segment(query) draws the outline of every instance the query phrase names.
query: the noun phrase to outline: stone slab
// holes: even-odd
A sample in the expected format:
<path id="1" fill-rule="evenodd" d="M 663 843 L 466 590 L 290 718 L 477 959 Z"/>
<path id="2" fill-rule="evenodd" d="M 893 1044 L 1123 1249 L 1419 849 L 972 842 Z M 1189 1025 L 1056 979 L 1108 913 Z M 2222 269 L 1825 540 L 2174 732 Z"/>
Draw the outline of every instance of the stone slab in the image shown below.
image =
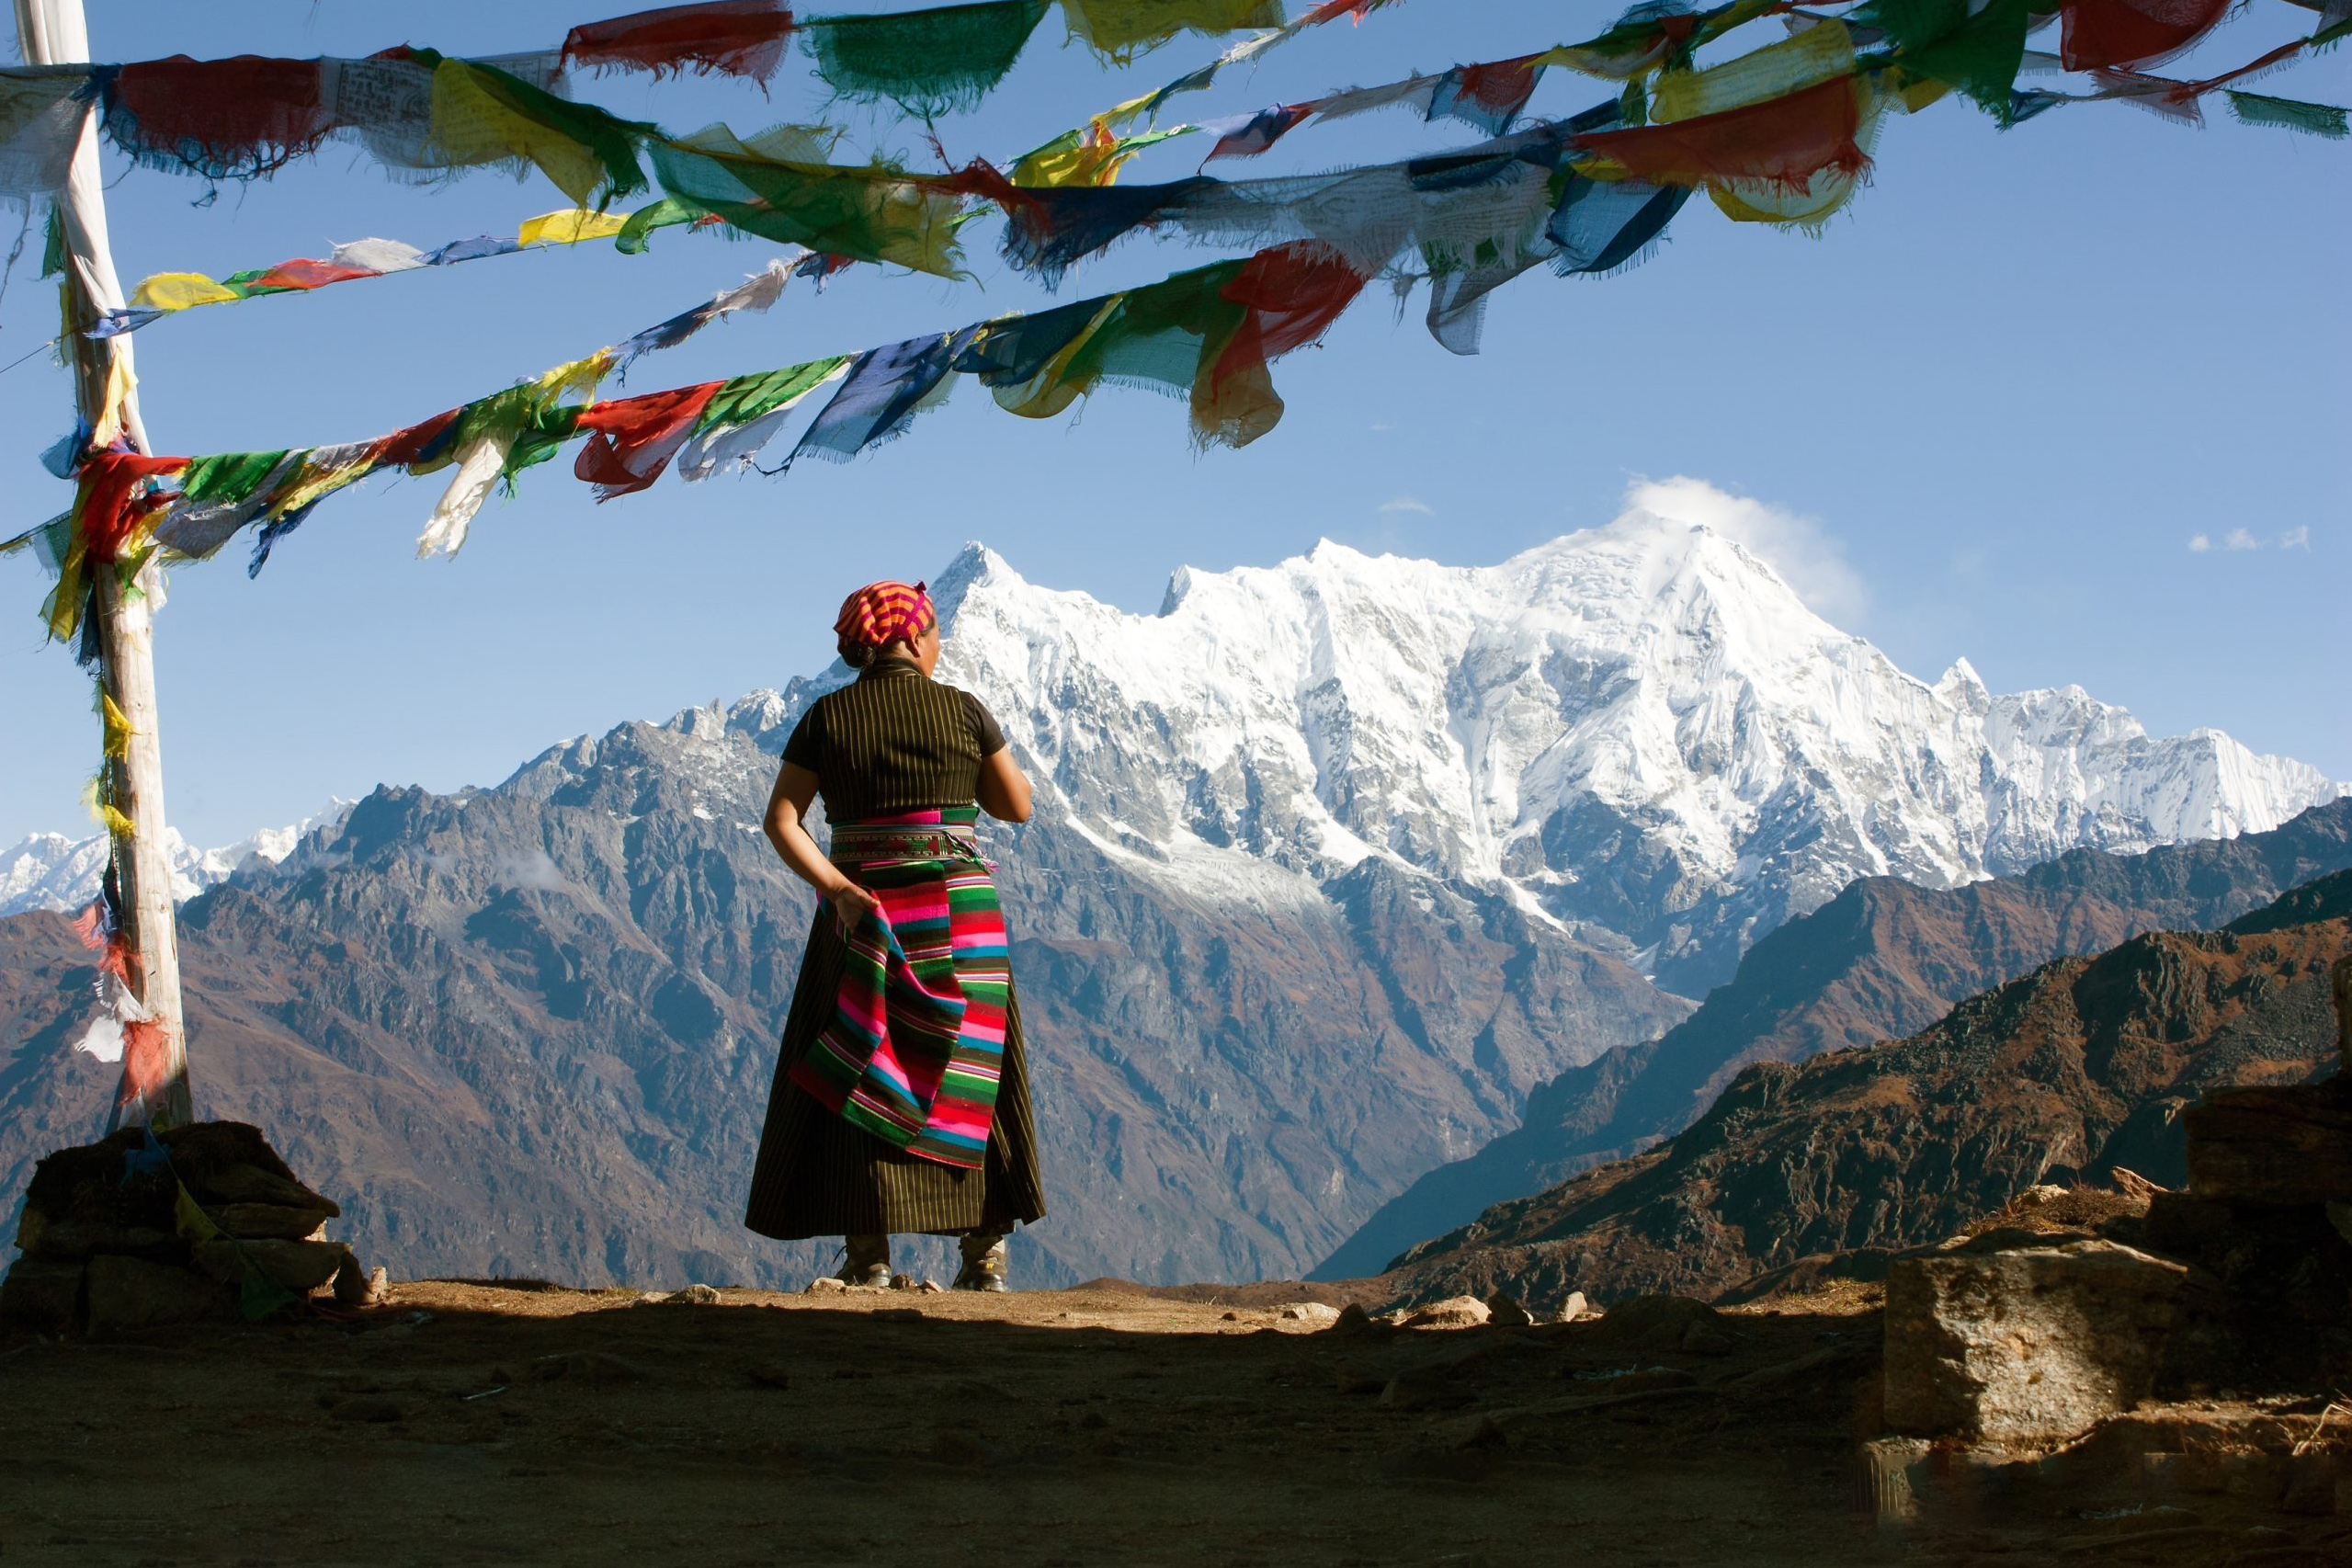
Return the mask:
<path id="1" fill-rule="evenodd" d="M 1885 1415 L 1890 1428 L 1903 1436 L 2008 1442 L 2070 1440 L 2150 1395 L 2190 1274 L 2187 1267 L 2111 1242 L 2092 1241 L 1981 1255 L 1947 1254 L 1903 1258 L 1891 1267 L 1887 1284 Z"/>

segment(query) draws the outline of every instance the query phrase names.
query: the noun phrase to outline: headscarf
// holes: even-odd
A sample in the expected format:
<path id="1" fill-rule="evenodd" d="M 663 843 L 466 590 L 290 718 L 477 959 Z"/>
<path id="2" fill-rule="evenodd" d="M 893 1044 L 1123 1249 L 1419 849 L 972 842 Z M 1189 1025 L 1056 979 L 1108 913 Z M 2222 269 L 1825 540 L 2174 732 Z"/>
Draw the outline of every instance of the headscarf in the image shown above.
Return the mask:
<path id="1" fill-rule="evenodd" d="M 895 580 L 885 580 L 865 585 L 847 596 L 835 624 L 838 646 L 846 658 L 852 649 L 877 650 L 896 640 L 911 643 L 935 624 L 937 616 L 924 582 L 910 585 Z"/>

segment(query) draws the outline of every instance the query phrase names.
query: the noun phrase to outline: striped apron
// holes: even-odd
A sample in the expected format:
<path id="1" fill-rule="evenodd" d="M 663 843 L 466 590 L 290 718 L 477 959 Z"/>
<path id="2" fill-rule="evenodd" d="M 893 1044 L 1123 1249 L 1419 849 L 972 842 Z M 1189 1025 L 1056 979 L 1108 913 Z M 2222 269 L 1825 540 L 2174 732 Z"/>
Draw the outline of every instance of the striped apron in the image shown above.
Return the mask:
<path id="1" fill-rule="evenodd" d="M 830 1021 L 790 1073 L 791 1083 L 844 1121 L 916 1158 L 960 1169 L 983 1168 L 1003 1072 L 1009 980 L 1006 929 L 990 865 L 976 850 L 975 806 L 909 812 L 834 827 L 829 853 L 838 868 L 881 903 L 850 931 Z"/>

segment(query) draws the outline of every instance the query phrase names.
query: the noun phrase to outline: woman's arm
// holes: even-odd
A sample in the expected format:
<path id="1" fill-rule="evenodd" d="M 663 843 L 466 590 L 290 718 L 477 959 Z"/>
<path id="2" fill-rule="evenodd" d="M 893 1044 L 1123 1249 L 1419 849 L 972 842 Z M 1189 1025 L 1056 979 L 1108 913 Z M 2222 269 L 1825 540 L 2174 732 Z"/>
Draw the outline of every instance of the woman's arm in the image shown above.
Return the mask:
<path id="1" fill-rule="evenodd" d="M 1015 824 L 1028 822 L 1032 812 L 1032 794 L 1030 783 L 1014 758 L 1009 745 L 1002 746 L 982 759 L 976 791 L 977 803 L 992 816 Z"/>
<path id="2" fill-rule="evenodd" d="M 819 848 L 804 825 L 805 815 L 817 792 L 818 776 L 809 769 L 786 761 L 779 768 L 763 824 L 767 836 L 788 867 L 825 898 L 846 933 L 868 911 L 881 908 L 878 898 L 846 877 Z"/>

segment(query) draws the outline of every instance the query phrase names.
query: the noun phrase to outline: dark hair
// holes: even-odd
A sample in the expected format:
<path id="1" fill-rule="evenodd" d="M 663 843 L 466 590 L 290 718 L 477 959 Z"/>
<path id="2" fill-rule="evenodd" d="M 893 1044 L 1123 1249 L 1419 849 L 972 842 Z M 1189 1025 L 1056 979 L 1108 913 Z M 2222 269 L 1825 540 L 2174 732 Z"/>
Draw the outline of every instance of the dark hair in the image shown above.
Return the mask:
<path id="1" fill-rule="evenodd" d="M 863 669 L 869 665 L 880 650 L 875 646 L 845 640 L 838 644 L 838 654 L 844 664 L 853 669 Z"/>

